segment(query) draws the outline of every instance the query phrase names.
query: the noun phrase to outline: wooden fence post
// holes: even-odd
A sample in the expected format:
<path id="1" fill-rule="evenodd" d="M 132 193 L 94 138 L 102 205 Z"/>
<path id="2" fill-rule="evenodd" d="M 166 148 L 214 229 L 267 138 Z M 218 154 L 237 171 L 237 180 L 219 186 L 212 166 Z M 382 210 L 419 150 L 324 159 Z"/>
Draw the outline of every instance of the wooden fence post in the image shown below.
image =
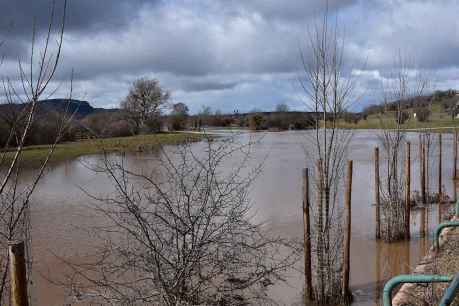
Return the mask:
<path id="1" fill-rule="evenodd" d="M 453 200 L 455 204 L 457 201 L 457 181 L 455 180 L 453 180 Z"/>
<path id="2" fill-rule="evenodd" d="M 431 142 L 430 135 L 428 140 L 424 135 L 423 146 L 423 163 L 424 171 L 423 176 L 425 193 L 426 197 L 426 203 L 431 202 L 430 187 L 430 182 L 432 181 L 430 178 L 430 172 L 429 168 L 430 162 L 429 154 L 431 151 Z"/>
<path id="3" fill-rule="evenodd" d="M 345 299 L 347 299 L 352 295 L 349 288 L 350 270 L 350 255 L 351 233 L 351 208 L 352 182 L 353 162 L 351 159 L 348 163 L 347 175 L 345 195 L 344 202 L 345 200 L 345 225 L 344 232 L 345 230 L 344 245 L 344 251 L 343 280 L 343 292 L 342 294 Z"/>
<path id="4" fill-rule="evenodd" d="M 426 234 L 428 234 L 429 224 L 430 211 L 429 206 L 426 206 L 425 209 L 426 214 L 425 219 L 425 228 L 426 230 L 425 229 Z"/>
<path id="5" fill-rule="evenodd" d="M 437 205 L 437 222 L 439 225 L 442 221 L 442 200 L 443 200 L 440 196 L 440 199 Z"/>
<path id="6" fill-rule="evenodd" d="M 305 280 L 305 305 L 313 299 L 312 278 L 311 259 L 311 251 L 310 228 L 310 215 L 309 184 L 309 169 L 305 168 L 303 171 L 303 210 L 304 232 L 304 262 L 305 268 L 304 272 Z"/>
<path id="7" fill-rule="evenodd" d="M 380 220 L 380 184 L 379 163 L 379 148 L 375 146 L 374 153 L 374 164 L 375 178 L 374 176 L 375 184 L 375 206 L 376 204 L 375 210 L 376 228 L 375 233 L 376 231 L 376 239 L 380 239 L 381 237 Z"/>
<path id="8" fill-rule="evenodd" d="M 410 190 L 411 184 L 411 149 L 410 142 L 406 142 L 406 175 L 405 196 L 405 239 L 410 239 L 410 224 L 411 204 L 411 188 Z"/>
<path id="9" fill-rule="evenodd" d="M 419 134 L 419 155 L 420 177 L 421 195 L 422 201 L 424 205 L 427 203 L 426 192 L 426 165 L 424 136 L 421 134 Z"/>
<path id="10" fill-rule="evenodd" d="M 27 281 L 26 272 L 25 255 L 24 242 L 13 241 L 9 243 L 9 265 L 11 292 L 11 306 L 28 306 Z"/>
<path id="11" fill-rule="evenodd" d="M 453 143 L 453 159 L 454 157 L 453 164 L 453 180 L 457 180 L 457 168 L 458 150 L 457 146 L 458 144 L 458 135 L 457 128 L 454 129 L 453 138 L 454 136 Z"/>
<path id="12" fill-rule="evenodd" d="M 439 133 L 438 141 L 439 147 L 439 153 L 438 172 L 438 193 L 440 201 L 441 203 L 442 197 L 442 135 L 443 134 Z"/>
<path id="13" fill-rule="evenodd" d="M 316 202 L 318 212 L 316 229 L 318 234 L 316 236 L 316 247 L 317 249 L 316 254 L 318 262 L 316 268 L 318 276 L 319 282 L 323 283 L 326 273 L 323 261 L 324 253 L 324 239 L 322 235 L 324 227 L 323 212 L 323 199 L 324 175 L 322 166 L 323 162 L 322 159 L 318 159 L 316 163 L 316 177 L 317 195 L 315 200 Z M 325 296 L 325 286 L 319 286 L 321 291 L 317 290 L 316 296 L 318 296 L 320 300 L 323 300 Z"/>
<path id="14" fill-rule="evenodd" d="M 421 237 L 425 237 L 426 233 L 426 220 L 425 222 L 426 214 L 426 207 L 421 207 L 420 210 L 421 210 L 420 217 L 420 235 Z"/>

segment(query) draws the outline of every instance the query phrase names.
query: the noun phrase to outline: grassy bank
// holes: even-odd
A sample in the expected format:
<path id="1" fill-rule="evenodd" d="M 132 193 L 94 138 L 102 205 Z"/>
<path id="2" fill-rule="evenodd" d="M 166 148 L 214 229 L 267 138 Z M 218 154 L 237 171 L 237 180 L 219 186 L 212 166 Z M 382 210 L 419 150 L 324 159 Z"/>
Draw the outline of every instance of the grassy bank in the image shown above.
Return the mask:
<path id="1" fill-rule="evenodd" d="M 184 133 L 158 133 L 160 134 L 142 135 L 127 137 L 100 139 L 86 140 L 77 142 L 58 144 L 51 160 L 52 162 L 56 162 L 75 158 L 84 155 L 95 154 L 105 152 L 140 152 L 150 150 L 162 145 L 172 145 L 182 143 L 186 141 L 198 141 L 202 139 L 203 135 Z M 42 145 L 37 146 L 30 146 L 25 148 L 22 155 L 22 160 L 28 165 L 32 165 L 40 163 L 46 156 L 50 146 Z M 7 157 L 12 157 L 14 153 L 10 152 Z"/>
<path id="2" fill-rule="evenodd" d="M 440 111 L 438 105 L 434 105 L 432 108 L 432 114 L 430 119 L 425 122 L 420 122 L 410 114 L 410 118 L 402 125 L 401 124 L 402 129 L 415 129 L 430 128 L 453 127 L 459 125 L 459 119 L 452 119 L 451 115 Z M 364 121 L 363 119 L 356 123 L 349 123 L 342 120 L 339 123 L 339 127 L 353 129 L 379 129 L 383 128 L 396 129 L 395 112 L 387 112 L 383 114 L 375 114 L 369 115 Z M 412 109 L 409 113 L 413 113 Z M 445 129 L 446 132 L 449 129 Z"/>

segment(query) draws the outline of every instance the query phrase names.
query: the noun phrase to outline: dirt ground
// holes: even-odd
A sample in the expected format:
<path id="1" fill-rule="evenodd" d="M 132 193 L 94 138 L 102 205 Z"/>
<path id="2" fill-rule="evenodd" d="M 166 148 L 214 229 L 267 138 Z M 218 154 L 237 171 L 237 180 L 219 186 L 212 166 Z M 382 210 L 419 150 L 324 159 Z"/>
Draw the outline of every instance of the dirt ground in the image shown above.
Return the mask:
<path id="1" fill-rule="evenodd" d="M 428 254 L 418 265 L 412 274 L 436 274 L 453 276 L 459 272 L 459 228 L 454 229 L 445 229 L 442 234 L 439 251 L 435 251 L 431 248 Z M 444 284 L 404 284 L 396 295 L 393 300 L 393 305 L 403 306 L 410 305 L 420 306 L 431 305 L 438 305 L 439 302 L 448 284 Z M 457 296 L 452 305 L 459 305 L 459 296 Z M 457 217 L 453 220 L 459 220 Z"/>

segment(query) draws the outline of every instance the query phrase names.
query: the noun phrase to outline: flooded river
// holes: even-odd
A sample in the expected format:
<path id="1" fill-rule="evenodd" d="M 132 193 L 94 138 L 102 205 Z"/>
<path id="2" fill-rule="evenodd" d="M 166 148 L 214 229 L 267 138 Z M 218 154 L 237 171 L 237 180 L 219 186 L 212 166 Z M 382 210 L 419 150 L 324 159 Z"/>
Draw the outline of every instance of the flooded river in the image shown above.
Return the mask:
<path id="1" fill-rule="evenodd" d="M 85 229 L 98 220 L 93 215 L 89 204 L 90 200 L 81 189 L 101 194 L 110 192 L 112 187 L 104 175 L 95 173 L 85 165 L 93 160 L 97 160 L 97 156 L 89 156 L 52 166 L 40 184 L 34 196 L 32 218 L 34 266 L 33 276 L 34 284 L 32 289 L 33 305 L 44 306 L 64 305 L 71 301 L 66 299 L 67 292 L 55 283 L 61 280 L 66 265 L 57 257 L 71 259 L 83 255 L 94 241 Z M 379 144 L 376 131 L 360 131 L 356 132 L 350 145 L 349 155 L 354 161 L 354 176 L 352 202 L 351 288 L 355 296 L 354 305 L 378 305 L 383 282 L 395 274 L 408 273 L 425 253 L 430 243 L 419 235 L 421 215 L 416 210 L 412 213 L 412 238 L 410 242 L 387 244 L 375 241 L 374 225 L 373 162 L 373 147 Z M 307 163 L 305 152 L 308 139 L 303 132 L 266 133 L 256 147 L 255 154 L 258 159 L 266 158 L 263 171 L 251 190 L 252 204 L 257 213 L 257 221 L 267 221 L 273 232 L 292 237 L 302 238 L 301 170 Z M 287 283 L 271 289 L 270 295 L 282 305 L 295 305 L 301 302 L 302 287 L 304 283 L 301 273 L 290 275 Z M 443 135 L 443 180 L 447 192 L 452 198 L 452 135 Z M 412 141 L 412 190 L 419 190 L 417 134 L 408 134 Z M 135 167 L 151 166 L 152 159 L 150 154 L 132 154 L 127 156 L 129 163 Z M 428 226 L 431 230 L 437 223 L 437 209 L 434 205 L 428 212 Z M 437 166 L 430 171 L 431 190 L 436 190 Z"/>

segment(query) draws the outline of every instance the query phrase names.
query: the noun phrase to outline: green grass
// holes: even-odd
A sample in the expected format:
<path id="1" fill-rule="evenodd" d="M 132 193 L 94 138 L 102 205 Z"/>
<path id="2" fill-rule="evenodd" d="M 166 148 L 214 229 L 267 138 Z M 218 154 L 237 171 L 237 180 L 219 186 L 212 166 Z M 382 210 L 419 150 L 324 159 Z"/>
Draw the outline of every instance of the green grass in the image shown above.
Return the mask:
<path id="1" fill-rule="evenodd" d="M 157 133 L 159 134 L 142 135 L 127 137 L 87 140 L 68 143 L 58 144 L 52 157 L 50 162 L 55 162 L 72 159 L 80 156 L 100 153 L 104 152 L 131 152 L 148 151 L 162 145 L 173 145 L 183 143 L 187 141 L 197 141 L 201 140 L 203 136 L 198 134 L 178 133 Z M 36 165 L 43 161 L 47 154 L 50 146 L 43 145 L 25 147 L 20 159 L 28 165 Z M 14 153 L 9 151 L 7 158 L 11 159 Z"/>
<path id="2" fill-rule="evenodd" d="M 438 109 L 433 109 L 431 117 L 429 121 L 425 122 L 420 122 L 416 119 L 411 116 L 401 127 L 403 129 L 413 129 L 430 128 L 451 127 L 459 125 L 459 119 L 452 119 L 450 115 L 444 112 L 440 112 L 439 106 Z M 394 113 L 390 112 L 389 113 L 379 114 L 375 114 L 368 116 L 366 120 L 361 120 L 356 124 L 344 122 L 344 120 L 339 122 L 339 128 L 360 129 L 376 129 L 387 128 L 389 129 L 396 128 L 396 124 L 395 117 Z M 444 129 L 446 130 L 441 131 L 448 131 L 448 129 Z"/>

